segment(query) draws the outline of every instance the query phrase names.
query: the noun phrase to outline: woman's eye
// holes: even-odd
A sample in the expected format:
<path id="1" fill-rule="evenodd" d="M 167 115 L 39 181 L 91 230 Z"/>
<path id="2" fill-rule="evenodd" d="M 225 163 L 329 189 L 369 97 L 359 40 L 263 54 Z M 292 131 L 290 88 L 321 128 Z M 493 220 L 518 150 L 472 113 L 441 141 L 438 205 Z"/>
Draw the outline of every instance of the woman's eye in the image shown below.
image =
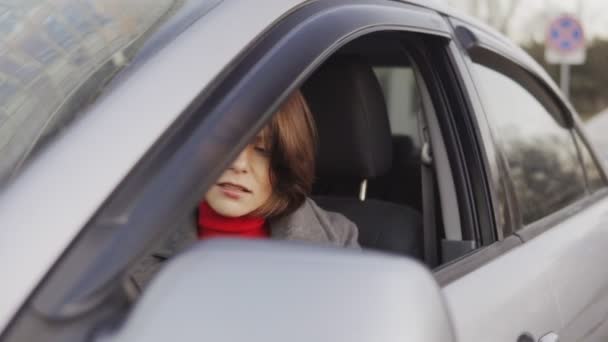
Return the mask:
<path id="1" fill-rule="evenodd" d="M 266 155 L 268 152 L 266 148 L 261 146 L 255 146 L 254 149 L 255 151 Z"/>

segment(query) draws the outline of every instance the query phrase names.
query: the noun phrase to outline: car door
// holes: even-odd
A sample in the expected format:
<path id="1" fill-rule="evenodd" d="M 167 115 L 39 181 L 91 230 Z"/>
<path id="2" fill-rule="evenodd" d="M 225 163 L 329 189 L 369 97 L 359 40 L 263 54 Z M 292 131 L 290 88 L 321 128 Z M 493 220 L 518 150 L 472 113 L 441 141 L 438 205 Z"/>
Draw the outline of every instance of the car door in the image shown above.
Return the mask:
<path id="1" fill-rule="evenodd" d="M 469 192 L 473 194 L 473 200 L 461 208 L 472 209 L 479 214 L 468 222 L 463 221 L 463 231 L 476 223 L 479 231 L 473 233 L 479 248 L 440 267 L 436 272 L 436 276 L 443 288 L 459 341 L 515 341 L 519 338 L 526 338 L 530 335 L 540 337 L 560 327 L 560 320 L 557 303 L 548 291 L 549 281 L 533 269 L 516 272 L 527 258 L 525 253 L 534 253 L 534 250 L 525 251 L 520 238 L 516 235 L 503 236 L 499 233 L 513 221 L 508 199 L 509 194 L 504 177 L 505 171 L 501 164 L 488 122 L 484 117 L 482 104 L 477 97 L 476 82 L 471 76 L 456 40 L 443 49 L 427 56 L 429 67 L 423 71 L 421 77 L 431 80 L 427 75 L 435 73 L 434 84 L 440 87 L 429 87 L 430 96 L 434 103 L 443 98 L 445 106 L 436 106 L 438 116 L 442 111 L 444 116 L 452 116 L 452 125 L 444 125 L 442 132 L 448 146 L 455 145 L 454 135 L 467 144 L 462 144 L 461 154 L 465 166 L 458 167 L 451 161 L 448 167 L 452 167 L 454 174 L 463 174 L 470 186 Z M 490 196 L 477 196 L 487 188 Z M 437 165 L 439 174 L 445 165 Z M 479 153 L 478 161 L 472 158 Z M 438 97 L 434 93 L 445 94 Z"/>
<path id="2" fill-rule="evenodd" d="M 496 335 L 490 335 L 491 331 L 485 331 L 492 340 L 514 340 L 518 329 L 534 340 L 546 335 L 559 336 L 561 341 L 588 340 L 598 341 L 606 338 L 608 273 L 602 270 L 602 261 L 608 257 L 608 243 L 606 185 L 605 175 L 583 137 L 578 119 L 569 106 L 563 102 L 546 76 L 523 52 L 474 28 L 467 28 L 455 22 L 467 51 L 467 66 L 471 73 L 483 111 L 491 129 L 492 140 L 484 143 L 496 145 L 496 150 L 506 173 L 506 191 L 513 220 L 499 232 L 503 237 L 518 236 L 524 243 L 495 262 L 482 267 L 477 274 L 464 277 L 462 282 L 467 282 L 471 289 L 484 282 L 484 277 L 494 275 L 494 286 L 489 291 L 494 298 L 494 308 Z M 462 283 L 449 284 L 445 291 L 455 306 L 464 305 L 464 301 L 455 298 L 463 293 Z M 509 296 L 517 289 L 535 289 L 516 296 Z M 485 329 L 477 329 L 473 334 L 475 340 L 481 337 Z M 550 307 L 556 309 L 554 313 L 545 312 Z M 544 298 L 545 302 L 541 304 L 537 298 Z"/>
<path id="3" fill-rule="evenodd" d="M 449 36 L 449 30 L 444 20 L 435 12 L 414 6 L 387 1 L 365 1 L 352 4 L 346 1 L 310 2 L 280 18 L 265 34 L 241 46 L 242 53 L 211 83 L 198 84 L 202 90 L 183 111 L 121 182 L 92 217 L 16 315 L 2 337 L 6 341 L 22 341 L 44 336 L 46 341 L 84 340 L 90 338 L 93 329 L 114 329 L 129 314 L 133 298 L 132 289 L 125 285 L 125 279 L 130 267 L 159 239 L 165 237 L 168 230 L 190 214 L 191 209 L 202 197 L 206 189 L 263 125 L 283 99 L 330 54 L 348 41 L 367 33 L 389 30 L 422 33 L 435 36 Z M 239 9 L 250 9 L 242 4 L 233 3 L 213 9 L 218 15 L 208 22 L 196 24 L 172 46 L 182 48 L 189 44 L 216 43 L 219 22 L 229 17 L 232 5 Z M 265 16 L 247 21 L 257 29 L 264 24 Z M 206 55 L 193 57 L 188 55 L 187 62 L 204 61 Z M 289 3 L 268 1 L 267 5 L 280 5 L 291 8 Z M 191 86 L 197 83 L 198 79 L 186 77 Z M 226 53 L 214 53 L 211 59 Z M 267 11 L 266 16 L 274 15 L 274 11 Z M 230 41 L 230 50 L 234 47 L 235 41 Z M 164 63 L 165 68 L 170 68 L 172 63 Z M 179 69 L 184 77 L 189 74 Z M 200 52 L 195 48 L 191 54 Z M 219 50 L 228 48 L 222 45 Z"/>

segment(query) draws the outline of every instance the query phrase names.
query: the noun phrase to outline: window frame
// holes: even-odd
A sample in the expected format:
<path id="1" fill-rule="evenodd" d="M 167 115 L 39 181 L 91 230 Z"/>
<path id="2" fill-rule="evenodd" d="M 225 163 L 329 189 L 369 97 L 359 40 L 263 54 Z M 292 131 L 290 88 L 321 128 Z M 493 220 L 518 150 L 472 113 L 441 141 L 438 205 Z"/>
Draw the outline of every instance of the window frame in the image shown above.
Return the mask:
<path id="1" fill-rule="evenodd" d="M 532 96 L 543 106 L 546 111 L 567 134 L 576 155 L 576 160 L 575 164 L 579 167 L 581 173 L 583 184 L 581 188 L 584 192 L 580 197 L 564 207 L 550 213 L 546 214 L 540 218 L 528 223 L 523 222 L 523 217 L 520 204 L 515 193 L 514 180 L 507 162 L 506 165 L 506 174 L 510 190 L 514 194 L 510 196 L 512 203 L 513 211 L 518 213 L 517 221 L 517 225 L 512 227 L 512 234 L 516 234 L 529 226 L 533 225 L 537 222 L 583 199 L 587 194 L 587 180 L 577 144 L 572 133 L 573 127 L 573 121 L 571 113 L 567 112 L 562 104 L 558 102 L 556 95 L 551 93 L 548 87 L 543 84 L 537 77 L 525 70 L 515 63 L 484 48 L 477 48 L 469 50 L 474 69 L 476 64 L 489 69 L 502 75 L 518 85 L 525 91 Z M 502 138 L 495 136 L 496 141 L 498 148 L 507 161 L 507 155 L 498 141 Z M 493 126 L 491 117 L 484 108 L 489 123 Z M 472 70 L 475 79 L 475 70 Z M 482 98 L 482 93 L 478 95 Z"/>
<path id="2" fill-rule="evenodd" d="M 469 165 L 476 164 L 483 172 L 481 179 L 468 179 L 476 183 L 478 191 L 486 191 L 485 199 L 475 201 L 478 210 L 486 213 L 485 221 L 479 223 L 480 230 L 486 234 L 485 240 L 477 240 L 483 242 L 478 248 L 460 258 L 441 266 L 436 270 L 434 275 L 440 286 L 445 286 L 479 268 L 500 256 L 519 246 L 523 242 L 516 236 L 510 236 L 503 239 L 498 233 L 497 224 L 499 215 L 496 204 L 500 200 L 495 183 L 502 178 L 497 176 L 503 172 L 500 163 L 491 155 L 497 155 L 496 147 L 493 139 L 489 139 L 491 132 L 485 116 L 481 115 L 481 104 L 477 95 L 475 85 L 470 72 L 466 52 L 455 38 L 446 48 L 443 58 L 447 61 L 446 65 L 447 69 L 439 76 L 439 81 L 446 92 L 451 92 L 458 100 L 450 104 L 452 110 L 459 111 L 461 116 L 469 119 L 466 127 L 460 127 L 457 131 L 462 135 L 476 142 L 475 147 L 479 154 L 477 162 L 469 160 Z M 506 201 L 507 216 L 511 216 L 510 207 Z M 493 144 L 486 144 L 487 140 Z"/>
<path id="3" fill-rule="evenodd" d="M 485 57 L 489 56 L 494 59 L 493 63 L 499 63 L 504 70 L 514 70 L 535 82 L 535 90 L 531 92 L 528 86 L 516 80 L 516 82 L 539 100 L 546 109 L 547 102 L 551 102 L 549 106 L 557 109 L 569 132 L 572 142 L 576 149 L 578 164 L 581 169 L 586 185 L 587 181 L 584 165 L 580 162 L 581 156 L 574 134 L 577 130 L 586 144 L 590 145 L 585 135 L 580 133 L 580 120 L 568 102 L 563 99 L 550 79 L 525 53 L 515 46 L 509 46 L 497 38 L 456 20 L 457 29 L 462 29 L 457 34 L 462 35 L 456 39 L 461 41 L 471 75 L 474 79 L 473 63 L 478 63 L 491 69 L 497 70 L 487 64 L 478 62 L 480 53 Z M 509 171 L 505 163 L 505 173 L 508 178 L 508 205 L 518 225 L 514 226 L 510 236 L 516 236 L 523 242 L 529 241 L 547 231 L 608 195 L 608 189 L 605 188 L 591 195 L 585 185 L 585 195 L 566 206 L 537 220 L 527 224 L 522 223 L 518 205 Z M 502 159 L 506 161 L 504 153 L 497 143 L 495 136 L 494 143 Z M 597 165 L 597 153 L 589 147 L 589 150 Z M 599 167 L 604 178 L 606 178 L 606 171 L 601 163 Z M 545 94 L 540 99 L 536 96 L 540 90 Z M 485 116 L 485 111 L 482 106 L 481 111 Z M 478 92 L 479 102 L 482 98 Z"/>
<path id="4" fill-rule="evenodd" d="M 434 165 L 436 172 L 438 167 L 450 167 L 452 173 L 457 196 L 459 200 L 460 216 L 463 240 L 474 241 L 479 247 L 493 242 L 493 222 L 490 213 L 489 197 L 488 193 L 489 189 L 485 181 L 485 172 L 487 164 L 476 142 L 479 130 L 474 119 L 468 115 L 467 106 L 467 97 L 459 92 L 459 75 L 452 60 L 451 41 L 447 41 L 443 47 L 440 43 L 428 44 L 421 44 L 410 53 L 414 64 L 420 90 L 424 112 L 431 112 L 435 114 L 448 155 L 449 165 Z M 445 69 L 438 71 L 440 65 Z M 449 264 L 440 265 L 439 269 Z M 478 177 L 471 177 L 472 173 Z"/>
<path id="5" fill-rule="evenodd" d="M 572 133 L 575 137 L 575 140 L 580 152 L 580 148 L 585 148 L 589 155 L 592 161 L 597 168 L 604 183 L 604 186 L 599 189 L 594 190 L 588 187 L 588 190 L 590 194 L 596 193 L 608 188 L 608 173 L 606 167 L 606 163 L 601 161 L 600 154 L 595 147 L 591 142 L 587 134 L 583 128 L 583 124 L 579 118 L 575 117 Z M 584 161 L 582 161 L 584 173 L 587 178 L 587 169 L 585 168 Z M 587 183 L 589 187 L 590 187 L 588 178 Z M 582 158 L 584 157 L 581 155 L 579 156 Z"/>

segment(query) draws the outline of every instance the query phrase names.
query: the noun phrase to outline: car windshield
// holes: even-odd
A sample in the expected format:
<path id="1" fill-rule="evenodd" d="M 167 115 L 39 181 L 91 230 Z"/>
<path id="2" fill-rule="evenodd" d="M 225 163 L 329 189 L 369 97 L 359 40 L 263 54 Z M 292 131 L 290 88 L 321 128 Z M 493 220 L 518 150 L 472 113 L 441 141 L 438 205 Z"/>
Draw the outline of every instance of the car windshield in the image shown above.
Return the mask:
<path id="1" fill-rule="evenodd" d="M 211 9 L 219 0 L 54 0 L 0 0 L 0 188 L 19 172 L 26 160 L 67 126 L 88 105 L 100 95 L 110 80 L 129 65 L 130 61 L 146 50 L 146 46 L 156 39 L 154 50 Z"/>

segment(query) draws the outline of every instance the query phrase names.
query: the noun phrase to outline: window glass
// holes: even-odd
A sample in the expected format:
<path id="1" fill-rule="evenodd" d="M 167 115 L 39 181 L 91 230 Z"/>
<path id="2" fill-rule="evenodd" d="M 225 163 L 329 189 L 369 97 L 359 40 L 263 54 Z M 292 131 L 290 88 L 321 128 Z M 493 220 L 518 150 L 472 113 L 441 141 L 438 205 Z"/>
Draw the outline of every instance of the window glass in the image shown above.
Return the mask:
<path id="1" fill-rule="evenodd" d="M 385 98 L 392 137 L 392 151 L 393 155 L 391 169 L 384 175 L 375 179 L 369 183 L 368 194 L 371 198 L 378 198 L 406 205 L 422 212 L 421 200 L 420 165 L 420 154 L 421 144 L 419 134 L 418 116 L 420 109 L 420 99 L 413 69 L 408 66 L 375 66 L 373 69 L 381 86 Z"/>
<path id="2" fill-rule="evenodd" d="M 527 224 L 542 218 L 564 207 L 586 194 L 584 177 L 572 136 L 569 130 L 556 120 L 560 113 L 547 111 L 547 107 L 518 82 L 504 74 L 479 64 L 474 64 L 474 71 L 483 105 L 502 151 L 506 158 L 508 171 L 511 179 L 523 223 Z M 523 84 L 535 82 L 531 78 Z"/>
<path id="3" fill-rule="evenodd" d="M 0 0 L 0 186 L 20 172 L 24 163 L 38 149 L 67 128 L 84 109 L 109 89 L 108 84 L 111 79 L 125 70 L 144 48 L 145 43 L 151 42 L 148 52 L 161 48 L 164 43 L 187 27 L 187 23 L 205 14 L 218 0 L 128 0 L 15 0 L 6 2 Z"/>
<path id="4" fill-rule="evenodd" d="M 414 71 L 409 67 L 374 67 L 374 71 L 381 85 L 385 97 L 391 129 L 393 136 L 398 135 L 408 136 L 412 138 L 414 145 L 419 146 L 420 144 L 417 115 L 420 110 L 420 101 L 414 74 Z"/>
<path id="5" fill-rule="evenodd" d="M 575 135 L 579 148 L 580 153 L 585 170 L 587 178 L 589 191 L 593 193 L 594 192 L 606 186 L 606 182 L 599 168 L 591 154 L 587 146 L 581 138 L 579 134 L 575 132 Z"/>

